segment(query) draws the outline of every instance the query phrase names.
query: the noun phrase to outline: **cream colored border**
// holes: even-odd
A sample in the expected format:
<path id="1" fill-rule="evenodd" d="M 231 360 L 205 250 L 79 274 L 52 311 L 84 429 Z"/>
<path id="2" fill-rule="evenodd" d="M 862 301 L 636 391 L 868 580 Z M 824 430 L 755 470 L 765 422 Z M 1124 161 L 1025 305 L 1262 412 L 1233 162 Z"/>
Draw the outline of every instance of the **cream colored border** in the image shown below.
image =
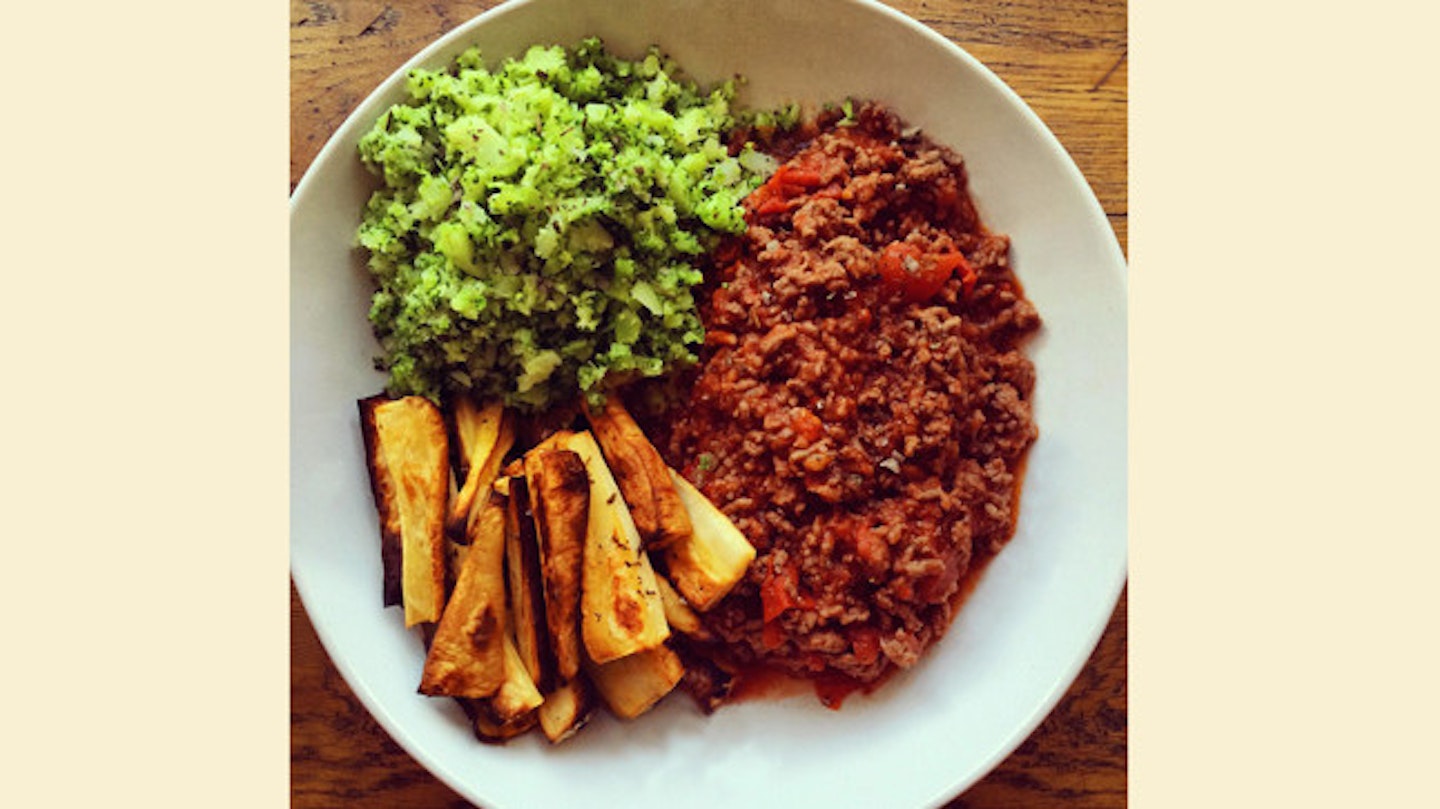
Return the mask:
<path id="1" fill-rule="evenodd" d="M 0 148 L 4 156 L 3 229 L 4 462 L 3 467 L 5 660 L 3 677 L 4 773 L 0 804 L 12 806 L 266 807 L 288 801 L 286 475 L 287 49 L 285 9 L 278 3 L 82 2 L 9 4 L 3 15 L 6 98 Z"/>
<path id="2" fill-rule="evenodd" d="M 1131 191 L 1132 527 L 1130 733 L 1131 789 L 1135 808 L 1422 806 L 1435 802 L 1435 726 L 1440 717 L 1440 672 L 1436 665 L 1440 533 L 1435 529 L 1437 425 L 1436 340 L 1440 166 L 1437 158 L 1435 9 L 1422 3 L 1319 4 L 1262 2 L 1171 4 L 1143 0 L 1131 3 Z"/>

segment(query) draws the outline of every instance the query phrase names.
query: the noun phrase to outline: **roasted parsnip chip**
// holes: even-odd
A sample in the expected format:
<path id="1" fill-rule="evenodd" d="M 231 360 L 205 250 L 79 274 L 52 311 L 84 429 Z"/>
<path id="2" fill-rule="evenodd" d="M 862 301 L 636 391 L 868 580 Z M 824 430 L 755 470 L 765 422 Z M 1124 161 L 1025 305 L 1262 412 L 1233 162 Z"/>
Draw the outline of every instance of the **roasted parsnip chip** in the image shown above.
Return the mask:
<path id="1" fill-rule="evenodd" d="M 512 640 L 507 633 L 502 639 L 505 678 L 493 697 L 488 701 L 494 716 L 504 723 L 511 723 L 538 708 L 545 699 L 529 676 Z"/>
<path id="2" fill-rule="evenodd" d="M 362 430 L 381 529 L 385 605 L 403 603 L 406 627 L 439 620 L 445 597 L 446 576 L 445 513 L 451 483 L 448 442 L 443 416 L 435 405 L 423 397 L 410 396 L 394 400 L 379 396 L 359 401 Z"/>
<path id="3" fill-rule="evenodd" d="M 518 653 L 530 677 L 542 692 L 554 687 L 554 658 L 548 634 L 538 542 L 522 466 L 518 461 L 502 480 L 509 482 L 510 497 L 508 501 L 506 545 L 506 573 L 509 586 L 509 615 Z"/>
<path id="4" fill-rule="evenodd" d="M 582 599 L 582 565 L 590 490 L 585 464 L 576 453 L 563 449 L 552 449 L 543 444 L 525 455 L 526 480 L 538 541 L 548 632 L 560 683 L 579 675 L 583 655 L 579 622 Z"/>
<path id="5" fill-rule="evenodd" d="M 699 640 L 708 640 L 712 638 L 711 633 L 705 628 L 698 615 L 675 589 L 665 576 L 657 574 L 656 579 L 667 622 L 674 630 L 686 636 Z"/>
<path id="6" fill-rule="evenodd" d="M 482 454 L 485 448 L 494 443 L 498 435 L 500 422 L 504 409 L 500 402 L 480 402 L 468 395 L 457 394 L 441 406 L 447 416 L 452 438 L 452 460 L 462 481 L 467 477 L 472 466 L 471 457 Z"/>
<path id="7" fill-rule="evenodd" d="M 581 630 L 586 651 L 595 662 L 604 663 L 661 646 L 670 634 L 654 572 L 624 500 L 593 436 L 588 432 L 578 432 L 565 437 L 564 444 L 582 457 L 590 482 L 590 505 L 585 535 Z"/>
<path id="8" fill-rule="evenodd" d="M 506 680 L 504 638 L 507 617 L 504 565 L 508 496 L 490 486 L 483 503 L 478 503 L 467 524 L 468 549 L 455 586 L 432 640 L 423 669 L 419 692 L 427 695 L 480 698 L 494 694 Z"/>
<path id="9" fill-rule="evenodd" d="M 448 604 L 449 598 L 454 589 L 459 571 L 463 569 L 464 561 L 470 550 L 469 545 L 450 536 L 446 542 L 446 590 L 447 594 L 446 603 Z"/>
<path id="10" fill-rule="evenodd" d="M 657 550 L 687 539 L 691 531 L 690 518 L 681 501 L 660 455 L 624 407 L 618 395 L 610 395 L 602 408 L 585 407 L 585 414 L 627 505 L 646 550 Z"/>
<path id="11" fill-rule="evenodd" d="M 461 396 L 456 399 L 454 407 L 455 432 L 458 439 L 465 477 L 464 482 L 451 502 L 447 520 L 447 530 L 454 535 L 462 533 L 477 498 L 490 487 L 499 474 L 501 463 L 515 442 L 514 416 L 497 401 L 478 408 L 469 397 Z"/>
<path id="12" fill-rule="evenodd" d="M 508 721 L 499 718 L 489 700 L 478 700 L 460 699 L 460 703 L 471 720 L 477 739 L 488 744 L 504 744 L 534 728 L 538 722 L 537 711 L 532 710 Z"/>
<path id="13" fill-rule="evenodd" d="M 670 580 L 693 608 L 702 612 L 709 610 L 741 580 L 756 555 L 755 549 L 727 516 L 687 480 L 672 470 L 668 471 L 690 516 L 693 530 L 690 540 L 674 543 L 663 552 L 664 560 Z"/>
<path id="14" fill-rule="evenodd" d="M 401 581 L 401 539 L 400 518 L 394 481 L 383 461 L 377 435 L 374 413 L 375 408 L 390 400 L 388 396 L 381 395 L 358 401 L 361 429 L 373 499 L 376 506 L 379 525 L 382 568 L 382 603 L 386 607 L 402 604 Z"/>
<path id="15" fill-rule="evenodd" d="M 557 744 L 573 736 L 589 720 L 594 702 L 588 680 L 581 675 L 545 695 L 545 700 L 537 711 L 539 723 L 543 733 L 552 744 Z"/>
<path id="16" fill-rule="evenodd" d="M 457 698 L 471 720 L 477 737 L 487 743 L 504 743 L 536 726 L 538 722 L 538 708 L 543 702 L 543 697 L 535 686 L 518 654 L 507 622 L 506 630 L 502 636 L 502 644 L 505 679 L 494 695 L 485 699 Z"/>
<path id="17" fill-rule="evenodd" d="M 609 709 L 619 718 L 629 720 L 642 715 L 672 691 L 685 674 L 685 668 L 677 653 L 664 645 L 615 660 L 604 664 L 595 664 L 589 670 L 591 678 Z"/>

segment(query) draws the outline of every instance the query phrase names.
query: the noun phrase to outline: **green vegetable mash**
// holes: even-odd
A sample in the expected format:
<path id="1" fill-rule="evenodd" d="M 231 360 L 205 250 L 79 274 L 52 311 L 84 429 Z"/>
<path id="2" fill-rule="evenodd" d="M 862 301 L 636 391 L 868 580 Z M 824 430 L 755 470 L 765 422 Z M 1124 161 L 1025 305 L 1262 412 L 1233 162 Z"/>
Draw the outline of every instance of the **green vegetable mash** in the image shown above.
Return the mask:
<path id="1" fill-rule="evenodd" d="M 358 144 L 362 160 L 384 183 L 366 205 L 357 241 L 370 252 L 368 266 L 377 285 L 369 315 L 384 353 L 376 365 L 390 374 L 390 392 L 438 397 L 445 391 L 466 390 L 530 411 L 637 376 L 658 376 L 680 364 L 693 363 L 704 335 L 691 290 L 703 280 L 695 262 L 725 233 L 744 232 L 741 200 L 762 181 L 775 164 L 748 146 L 732 157 L 723 140 L 736 123 L 733 80 L 703 91 L 655 49 L 636 62 L 609 55 L 598 39 L 588 39 L 572 49 L 538 46 L 490 71 L 476 48 L 461 54 L 449 71 L 415 70 L 408 78 L 409 102 L 390 107 Z"/>

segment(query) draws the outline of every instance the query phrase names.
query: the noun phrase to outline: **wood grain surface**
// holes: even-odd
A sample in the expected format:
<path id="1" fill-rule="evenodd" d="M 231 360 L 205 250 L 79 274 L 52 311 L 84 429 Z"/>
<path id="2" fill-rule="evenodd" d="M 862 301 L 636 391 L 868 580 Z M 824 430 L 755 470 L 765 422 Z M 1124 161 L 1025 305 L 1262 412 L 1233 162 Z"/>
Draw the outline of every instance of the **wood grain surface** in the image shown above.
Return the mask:
<path id="1" fill-rule="evenodd" d="M 1024 99 L 1059 138 L 1093 188 L 1123 248 L 1127 248 L 1127 6 L 1123 0 L 890 0 L 890 5 L 927 24 L 981 60 Z M 325 653 L 292 586 L 291 597 L 291 765 L 293 808 L 465 807 L 471 805 L 412 761 L 386 734 L 353 695 Z M 374 87 L 429 41 L 498 3 L 401 0 L 291 0 L 291 190 L 330 136 Z M 1126 598 L 1123 594 L 1098 647 L 1062 701 L 1018 750 L 984 779 L 950 803 L 946 809 L 999 809 L 1003 807 L 1101 809 L 1127 805 L 1127 681 Z"/>

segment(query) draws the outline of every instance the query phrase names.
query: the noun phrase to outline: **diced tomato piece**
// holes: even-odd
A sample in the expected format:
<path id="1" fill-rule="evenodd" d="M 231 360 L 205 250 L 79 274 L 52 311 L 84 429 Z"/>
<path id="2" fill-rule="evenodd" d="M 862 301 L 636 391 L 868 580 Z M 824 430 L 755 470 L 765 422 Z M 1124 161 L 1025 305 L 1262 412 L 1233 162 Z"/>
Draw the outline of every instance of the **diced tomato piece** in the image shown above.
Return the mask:
<path id="1" fill-rule="evenodd" d="M 784 164 L 780 168 L 747 198 L 746 203 L 750 210 L 759 215 L 767 215 L 781 213 L 798 206 L 809 191 L 822 185 L 824 181 L 820 172 L 814 168 L 790 164 Z"/>
<path id="2" fill-rule="evenodd" d="M 792 413 L 791 426 L 798 437 L 812 443 L 824 436 L 825 432 L 824 423 L 817 415 L 806 409 L 797 408 Z"/>
<path id="3" fill-rule="evenodd" d="M 975 273 L 963 255 L 957 251 L 949 251 L 941 253 L 926 253 L 913 244 L 897 241 L 889 244 L 882 250 L 878 263 L 878 271 L 883 279 L 901 292 L 905 299 L 912 302 L 923 302 L 934 296 L 958 269 L 961 273 L 966 293 L 973 286 Z"/>
<path id="4" fill-rule="evenodd" d="M 705 333 L 704 343 L 708 346 L 733 346 L 737 344 L 738 339 L 734 333 L 720 330 L 710 330 Z"/>
<path id="5" fill-rule="evenodd" d="M 865 666 L 874 663 L 878 658 L 880 650 L 878 629 L 867 626 L 861 626 L 850 631 L 850 637 L 852 648 L 858 662 Z"/>
<path id="6" fill-rule="evenodd" d="M 908 579 L 902 579 L 895 584 L 895 591 L 896 597 L 904 601 L 911 601 L 914 597 L 913 587 Z"/>
<path id="7" fill-rule="evenodd" d="M 783 644 L 784 640 L 783 630 L 778 623 L 773 621 L 762 624 L 762 645 L 768 650 L 774 650 L 779 648 Z"/>
<path id="8" fill-rule="evenodd" d="M 766 195 L 755 207 L 755 211 L 760 214 L 765 215 L 784 212 L 790 208 L 792 202 L 790 199 L 777 195 Z"/>
<path id="9" fill-rule="evenodd" d="M 857 555 L 868 564 L 877 567 L 883 567 L 888 560 L 889 556 L 888 546 L 883 538 L 870 529 L 867 525 L 862 524 L 854 531 L 854 543 Z"/>
<path id="10" fill-rule="evenodd" d="M 794 596 L 797 578 L 794 567 L 785 567 L 778 573 L 773 573 L 764 579 L 760 588 L 762 608 L 762 620 L 768 625 L 787 610 L 798 604 Z"/>
<path id="11" fill-rule="evenodd" d="M 969 295 L 977 280 L 977 274 L 963 254 L 957 251 L 938 254 L 935 258 L 937 265 L 943 267 L 948 275 L 953 275 L 956 271 L 960 272 L 964 294 Z"/>
<path id="12" fill-rule="evenodd" d="M 793 185 L 808 188 L 818 187 L 823 181 L 819 171 L 786 164 L 779 169 L 774 176 L 773 180 L 783 185 Z"/>

